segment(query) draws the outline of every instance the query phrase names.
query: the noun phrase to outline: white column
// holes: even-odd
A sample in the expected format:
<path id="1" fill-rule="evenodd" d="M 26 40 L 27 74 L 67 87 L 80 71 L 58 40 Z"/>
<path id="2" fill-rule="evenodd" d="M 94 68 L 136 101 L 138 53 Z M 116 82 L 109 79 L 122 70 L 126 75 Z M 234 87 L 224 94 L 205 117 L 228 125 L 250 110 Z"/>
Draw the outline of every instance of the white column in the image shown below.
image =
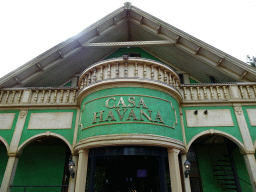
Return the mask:
<path id="1" fill-rule="evenodd" d="M 254 155 L 255 151 L 255 150 L 250 133 L 248 128 L 244 114 L 242 108 L 240 104 L 235 104 L 234 107 L 234 109 L 236 117 L 240 131 L 243 141 L 245 148 L 245 152 L 244 157 L 248 173 L 250 177 L 251 184 L 254 192 L 256 192 L 256 164 Z"/>
<path id="2" fill-rule="evenodd" d="M 70 175 L 69 181 L 69 185 L 68 192 L 74 192 L 75 190 L 76 177 L 77 173 L 77 168 L 76 170 L 75 176 L 73 179 Z M 78 166 L 78 156 L 73 155 L 72 158 L 73 161 L 76 167 Z"/>
<path id="3" fill-rule="evenodd" d="M 8 160 L 4 175 L 2 182 L 1 189 L 0 191 L 3 192 L 10 192 L 11 190 L 10 186 L 12 185 L 14 178 L 18 162 L 18 157 L 14 156 L 10 156 Z"/>
<path id="4" fill-rule="evenodd" d="M 87 171 L 88 165 L 88 161 L 89 149 L 82 149 L 80 150 L 79 151 L 79 155 L 77 171 L 76 179 L 76 183 L 75 192 L 85 192 L 86 183 Z"/>
<path id="5" fill-rule="evenodd" d="M 26 109 L 22 109 L 19 114 L 19 115 L 15 128 L 11 142 L 8 152 L 9 157 L 5 172 L 2 182 L 1 189 L 0 191 L 3 192 L 8 192 L 10 191 L 10 187 L 8 186 L 12 185 L 16 170 L 18 162 L 17 152 L 20 140 L 24 126 L 28 110 Z"/>
<path id="6" fill-rule="evenodd" d="M 19 115 L 15 128 L 11 142 L 8 152 L 8 154 L 12 154 L 12 156 L 16 156 L 16 155 L 18 148 L 21 137 L 23 130 L 27 115 L 28 111 L 27 109 L 22 109 L 19 114 Z"/>
<path id="7" fill-rule="evenodd" d="M 240 104 L 236 104 L 235 106 L 234 104 L 234 109 L 236 117 L 240 131 L 244 144 L 246 152 L 250 152 L 254 153 L 255 151 L 255 150 L 250 134 L 246 121 L 242 108 Z"/>
<path id="8" fill-rule="evenodd" d="M 184 173 L 185 169 L 185 168 L 184 164 L 187 159 L 187 158 L 186 154 L 182 154 L 181 156 L 183 169 L 183 175 L 182 173 L 183 176 L 185 188 L 185 192 L 191 192 L 190 179 L 188 174 L 188 177 L 186 178 Z"/>
<path id="9" fill-rule="evenodd" d="M 251 184 L 252 186 L 253 192 L 256 192 L 256 165 L 255 158 L 254 154 L 252 154 L 246 153 L 248 154 L 244 154 L 244 158 L 248 173 L 250 177 Z"/>
<path id="10" fill-rule="evenodd" d="M 181 181 L 180 175 L 180 171 L 179 164 L 178 155 L 180 151 L 181 150 L 175 149 L 170 148 L 169 150 L 168 148 L 168 157 L 170 173 L 171 187 L 172 191 L 175 192 L 182 192 Z"/>

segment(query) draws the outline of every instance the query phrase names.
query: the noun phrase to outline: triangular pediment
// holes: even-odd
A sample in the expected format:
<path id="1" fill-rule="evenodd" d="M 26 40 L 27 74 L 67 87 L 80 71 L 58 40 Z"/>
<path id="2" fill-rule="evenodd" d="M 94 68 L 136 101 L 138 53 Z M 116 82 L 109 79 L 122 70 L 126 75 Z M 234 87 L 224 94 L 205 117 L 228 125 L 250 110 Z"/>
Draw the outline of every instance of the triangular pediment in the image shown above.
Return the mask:
<path id="1" fill-rule="evenodd" d="M 186 73 L 197 82 L 206 83 L 210 82 L 210 76 L 214 77 L 217 83 L 227 82 L 252 81 L 256 81 L 256 70 L 243 62 L 191 36 L 180 30 L 129 4 L 124 6 L 111 13 L 75 36 L 59 44 L 42 54 L 0 79 L 0 87 L 28 87 L 63 86 L 67 84 L 75 75 L 79 75 L 85 68 L 97 62 L 105 59 L 122 48 L 138 48 L 162 62 L 170 66 L 178 72 Z"/>

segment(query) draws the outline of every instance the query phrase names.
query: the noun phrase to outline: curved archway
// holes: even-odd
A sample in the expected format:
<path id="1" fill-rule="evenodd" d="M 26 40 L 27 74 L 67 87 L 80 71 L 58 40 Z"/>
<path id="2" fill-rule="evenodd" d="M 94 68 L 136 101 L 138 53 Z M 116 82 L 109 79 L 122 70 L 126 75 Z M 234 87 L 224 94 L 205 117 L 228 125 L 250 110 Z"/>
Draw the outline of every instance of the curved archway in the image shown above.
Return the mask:
<path id="1" fill-rule="evenodd" d="M 2 137 L 0 135 L 0 142 L 2 142 L 5 146 L 8 152 L 9 148 L 9 145 L 7 141 Z"/>
<path id="2" fill-rule="evenodd" d="M 50 136 L 58 138 L 65 142 L 68 146 L 72 154 L 73 150 L 73 149 L 69 141 L 64 137 L 58 134 L 49 132 L 47 132 L 45 133 L 38 134 L 28 139 L 21 144 L 18 149 L 18 153 L 21 153 L 22 149 L 27 145 L 33 141 L 41 137 L 46 137 L 44 136 L 48 137 Z"/>
<path id="3" fill-rule="evenodd" d="M 234 142 L 234 143 L 238 145 L 238 146 L 241 150 L 243 153 L 245 150 L 245 148 L 243 143 L 233 136 L 229 134 L 218 130 L 210 129 L 211 130 L 207 130 L 199 133 L 192 138 L 187 145 L 187 151 L 188 151 L 193 142 L 198 138 L 204 135 L 211 134 L 213 134 L 220 135 L 229 139 Z"/>

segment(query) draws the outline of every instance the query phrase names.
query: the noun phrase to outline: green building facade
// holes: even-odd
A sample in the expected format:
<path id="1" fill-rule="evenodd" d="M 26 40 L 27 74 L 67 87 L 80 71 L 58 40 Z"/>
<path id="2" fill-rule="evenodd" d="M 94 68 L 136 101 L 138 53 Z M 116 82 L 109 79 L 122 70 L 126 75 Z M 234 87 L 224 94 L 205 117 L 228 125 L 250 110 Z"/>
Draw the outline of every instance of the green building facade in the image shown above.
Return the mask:
<path id="1" fill-rule="evenodd" d="M 129 3 L 124 5 L 77 35 L 57 45 L 16 70 L 0 79 L 0 176 L 2 192 L 35 191 L 39 192 L 54 191 L 77 192 L 109 191 L 140 192 L 197 192 L 256 191 L 256 164 L 255 160 L 256 120 L 256 70 L 231 56 L 142 11 Z M 70 170 L 71 163 L 75 165 L 74 169 Z M 188 162 L 190 168 L 185 167 Z"/>

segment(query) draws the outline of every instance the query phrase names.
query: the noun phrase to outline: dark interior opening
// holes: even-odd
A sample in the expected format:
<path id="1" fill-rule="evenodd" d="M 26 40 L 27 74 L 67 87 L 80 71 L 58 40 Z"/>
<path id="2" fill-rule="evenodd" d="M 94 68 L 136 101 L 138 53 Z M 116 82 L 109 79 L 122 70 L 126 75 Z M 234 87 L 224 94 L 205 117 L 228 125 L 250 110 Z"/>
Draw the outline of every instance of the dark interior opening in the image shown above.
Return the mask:
<path id="1" fill-rule="evenodd" d="M 167 154 L 166 149 L 162 148 L 150 147 L 108 147 L 104 148 L 99 148 L 90 150 L 89 159 L 89 165 L 86 190 L 90 192 L 94 191 L 105 192 L 109 191 L 114 192 L 129 192 L 133 191 L 140 192 L 167 192 L 171 191 L 170 180 L 167 159 Z"/>

